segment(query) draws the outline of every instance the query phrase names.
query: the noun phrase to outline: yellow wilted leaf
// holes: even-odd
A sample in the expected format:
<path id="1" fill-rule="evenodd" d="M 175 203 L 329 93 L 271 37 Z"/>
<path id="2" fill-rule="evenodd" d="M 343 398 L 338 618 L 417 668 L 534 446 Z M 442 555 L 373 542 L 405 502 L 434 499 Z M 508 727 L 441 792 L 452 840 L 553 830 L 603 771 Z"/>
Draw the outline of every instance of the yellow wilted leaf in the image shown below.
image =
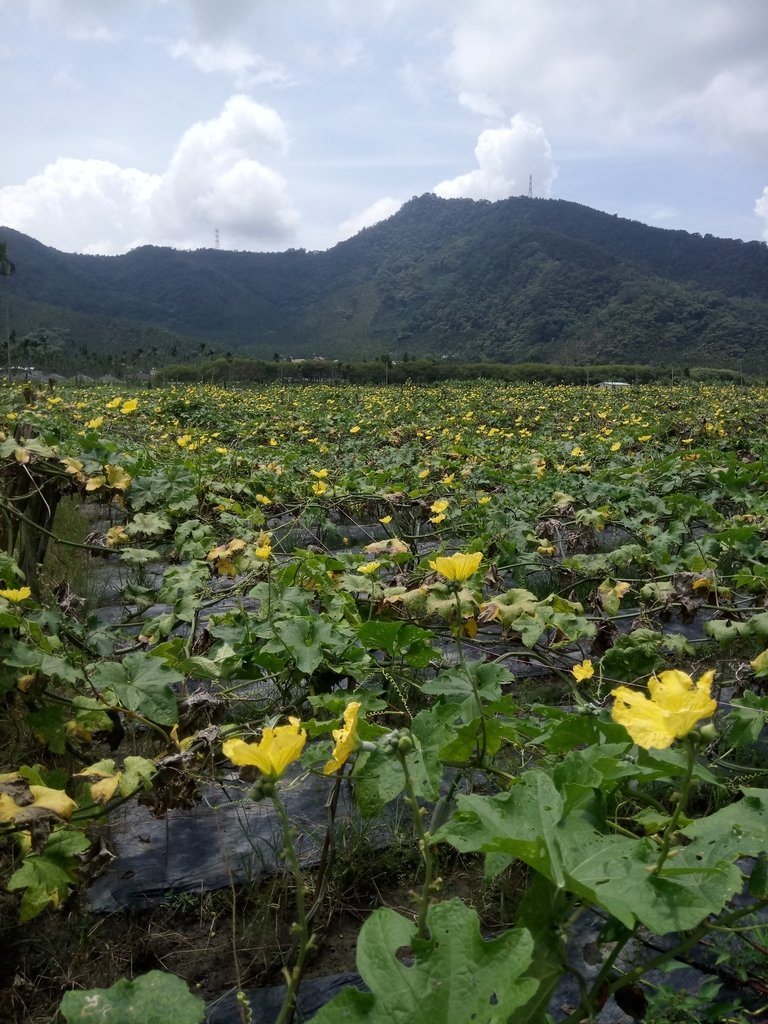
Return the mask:
<path id="1" fill-rule="evenodd" d="M 132 478 L 121 466 L 109 464 L 105 467 L 107 481 L 110 487 L 119 490 L 126 490 L 130 485 Z"/>
<path id="2" fill-rule="evenodd" d="M 84 463 L 72 457 L 67 457 L 60 460 L 61 464 L 64 465 L 65 469 L 68 474 L 77 475 L 82 471 Z"/>
<path id="3" fill-rule="evenodd" d="M 33 807 L 41 807 L 51 811 L 63 818 L 69 818 L 77 805 L 64 791 L 41 786 L 31 785 L 30 790 L 35 799 Z"/>
<path id="4" fill-rule="evenodd" d="M 118 771 L 115 775 L 109 776 L 91 784 L 90 788 L 91 796 L 94 802 L 105 804 L 111 799 L 118 787 L 123 773 Z"/>
<path id="5" fill-rule="evenodd" d="M 106 539 L 107 546 L 112 547 L 128 542 L 129 538 L 123 525 L 117 525 L 107 530 Z"/>
<path id="6" fill-rule="evenodd" d="M 13 822 L 20 809 L 10 796 L 5 793 L 0 793 L 0 824 L 7 824 Z"/>
<path id="7" fill-rule="evenodd" d="M 87 479 L 85 489 L 89 492 L 97 490 L 106 484 L 106 476 L 99 474 L 90 477 Z"/>

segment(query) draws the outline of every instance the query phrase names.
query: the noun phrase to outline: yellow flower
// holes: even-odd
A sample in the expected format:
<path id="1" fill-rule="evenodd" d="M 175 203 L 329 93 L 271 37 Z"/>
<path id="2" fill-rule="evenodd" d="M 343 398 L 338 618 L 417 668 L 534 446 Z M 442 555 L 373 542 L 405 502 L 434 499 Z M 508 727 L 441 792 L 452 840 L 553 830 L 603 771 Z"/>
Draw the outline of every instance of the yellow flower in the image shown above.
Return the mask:
<path id="1" fill-rule="evenodd" d="M 445 512 L 449 505 L 448 500 L 442 499 L 437 499 L 430 507 L 430 511 L 436 514 L 440 514 Z"/>
<path id="2" fill-rule="evenodd" d="M 124 402 L 120 408 L 120 413 L 126 415 L 132 413 L 137 409 L 138 405 L 138 400 L 134 398 Z"/>
<path id="3" fill-rule="evenodd" d="M 269 558 L 272 550 L 271 543 L 271 538 L 269 534 L 261 531 L 256 542 L 255 552 L 256 556 L 265 560 Z"/>
<path id="4" fill-rule="evenodd" d="M 106 409 L 113 409 L 119 407 L 123 401 L 123 397 L 116 397 L 106 404 Z"/>
<path id="5" fill-rule="evenodd" d="M 379 567 L 381 563 L 377 561 L 372 561 L 372 562 L 359 566 L 357 572 L 363 574 L 368 575 L 374 573 Z"/>
<path id="6" fill-rule="evenodd" d="M 383 517 L 379 518 L 379 522 L 385 525 L 388 525 L 392 520 L 392 515 L 388 515 Z"/>
<path id="7" fill-rule="evenodd" d="M 307 734 L 302 728 L 299 718 L 290 717 L 288 725 L 264 728 L 261 740 L 257 743 L 248 743 L 240 739 L 232 739 L 225 742 L 222 747 L 224 755 L 237 765 L 255 766 L 265 775 L 274 779 L 281 777 L 288 765 L 299 758 L 306 742 Z"/>
<path id="8" fill-rule="evenodd" d="M 263 494 L 255 494 L 255 500 L 266 507 L 272 503 L 270 498 Z"/>
<path id="9" fill-rule="evenodd" d="M 0 589 L 0 597 L 12 602 L 17 603 L 21 602 L 27 599 L 31 596 L 31 588 L 26 586 L 18 589 Z"/>
<path id="10" fill-rule="evenodd" d="M 650 440 L 652 436 L 653 435 L 647 434 L 645 435 L 639 436 L 637 439 L 638 441 L 644 443 Z"/>
<path id="11" fill-rule="evenodd" d="M 359 711 L 361 706 L 360 702 L 354 701 L 348 704 L 343 716 L 343 727 L 332 732 L 335 744 L 331 759 L 326 764 L 323 769 L 323 774 L 328 775 L 342 767 L 359 746 L 359 740 L 357 734 L 357 722 Z"/>
<path id="12" fill-rule="evenodd" d="M 619 441 L 617 441 L 612 444 L 610 449 L 612 452 L 616 452 L 620 450 L 623 444 Z"/>
<path id="13" fill-rule="evenodd" d="M 361 429 L 359 425 L 354 425 L 356 426 L 351 427 L 349 432 L 351 433 L 349 434 L 354 434 L 358 433 Z"/>
<path id="14" fill-rule="evenodd" d="M 650 699 L 643 694 L 622 685 L 611 693 L 616 699 L 612 712 L 613 720 L 625 727 L 636 744 L 646 749 L 664 749 L 670 746 L 674 740 L 688 734 L 700 720 L 710 717 L 716 711 L 717 703 L 711 696 L 711 687 L 714 676 L 713 670 L 704 673 L 695 683 L 688 674 L 679 670 L 667 670 L 649 680 Z"/>
<path id="15" fill-rule="evenodd" d="M 103 416 L 99 416 L 86 422 L 85 426 L 90 429 L 97 429 L 103 424 L 104 418 Z"/>
<path id="16" fill-rule="evenodd" d="M 328 486 L 321 480 L 320 480 L 313 484 L 312 483 L 311 491 L 317 496 L 321 496 L 328 490 Z"/>
<path id="17" fill-rule="evenodd" d="M 188 446 L 192 440 L 191 435 L 185 434 L 177 437 L 176 442 L 178 446 L 183 448 Z"/>
<path id="18" fill-rule="evenodd" d="M 328 470 L 324 468 L 319 470 L 310 470 L 310 475 L 318 479 L 324 479 L 328 477 Z"/>
<path id="19" fill-rule="evenodd" d="M 453 483 L 455 478 L 455 473 L 450 473 L 452 474 L 448 474 L 441 479 L 441 483 L 445 485 L 449 485 Z"/>
<path id="20" fill-rule="evenodd" d="M 491 501 L 491 497 L 488 495 L 484 495 L 477 500 L 480 505 L 486 505 Z"/>
<path id="21" fill-rule="evenodd" d="M 450 557 L 443 556 L 429 562 L 430 567 L 446 579 L 450 581 L 461 582 L 467 580 L 476 572 L 483 557 L 481 552 L 468 553 L 456 552 Z"/>
<path id="22" fill-rule="evenodd" d="M 418 473 L 418 478 L 423 480 L 424 479 L 430 474 L 430 470 L 429 469 L 425 469 Z"/>
<path id="23" fill-rule="evenodd" d="M 583 449 L 581 447 L 577 446 L 572 449 L 570 453 L 572 457 L 583 457 L 584 453 Z"/>
<path id="24" fill-rule="evenodd" d="M 573 666 L 571 672 L 578 683 L 589 679 L 594 676 L 594 665 L 590 659 L 584 659 L 581 663 Z"/>

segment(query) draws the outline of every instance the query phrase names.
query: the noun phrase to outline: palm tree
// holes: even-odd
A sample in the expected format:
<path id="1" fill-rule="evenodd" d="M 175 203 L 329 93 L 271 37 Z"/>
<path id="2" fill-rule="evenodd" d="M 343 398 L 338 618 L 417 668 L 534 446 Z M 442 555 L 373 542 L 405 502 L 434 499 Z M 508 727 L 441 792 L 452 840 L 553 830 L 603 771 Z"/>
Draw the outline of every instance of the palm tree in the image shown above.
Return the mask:
<path id="1" fill-rule="evenodd" d="M 11 378 L 11 346 L 10 323 L 10 296 L 6 290 L 5 301 L 5 333 L 7 364 L 7 373 L 9 382 Z M 15 264 L 7 257 L 7 246 L 5 242 L 0 242 L 0 277 L 9 277 L 15 273 Z"/>

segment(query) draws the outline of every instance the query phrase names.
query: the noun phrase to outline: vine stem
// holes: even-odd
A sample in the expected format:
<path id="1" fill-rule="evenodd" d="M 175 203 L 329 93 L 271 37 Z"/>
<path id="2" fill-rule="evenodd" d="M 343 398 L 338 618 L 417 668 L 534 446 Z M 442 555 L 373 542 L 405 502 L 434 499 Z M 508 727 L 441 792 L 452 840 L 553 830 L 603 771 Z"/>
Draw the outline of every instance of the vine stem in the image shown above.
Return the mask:
<path id="1" fill-rule="evenodd" d="M 314 936 L 310 935 L 306 911 L 303 873 L 293 840 L 293 830 L 284 805 L 276 793 L 272 793 L 272 801 L 280 821 L 284 842 L 284 856 L 290 865 L 296 890 L 296 906 L 297 920 L 293 927 L 298 939 L 298 951 L 295 965 L 289 970 L 284 971 L 286 977 L 287 987 L 285 998 L 275 1024 L 290 1024 L 293 1020 L 306 957 L 313 945 Z"/>
<path id="2" fill-rule="evenodd" d="M 433 890 L 434 870 L 434 859 L 431 847 L 431 836 L 424 826 L 424 818 L 425 812 L 418 802 L 411 774 L 408 766 L 406 753 L 398 749 L 397 754 L 405 777 L 405 789 L 407 800 L 412 810 L 414 826 L 425 871 L 424 880 L 418 900 L 417 933 L 418 938 L 425 940 L 429 938 L 427 919 Z"/>

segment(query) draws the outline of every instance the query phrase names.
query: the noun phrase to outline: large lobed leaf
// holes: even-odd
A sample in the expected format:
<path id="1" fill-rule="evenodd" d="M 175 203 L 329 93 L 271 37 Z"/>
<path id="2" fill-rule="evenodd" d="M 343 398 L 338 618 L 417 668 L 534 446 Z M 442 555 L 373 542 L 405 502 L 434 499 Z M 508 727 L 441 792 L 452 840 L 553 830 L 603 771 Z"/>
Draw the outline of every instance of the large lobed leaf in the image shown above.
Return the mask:
<path id="1" fill-rule="evenodd" d="M 415 939 L 413 921 L 385 907 L 376 911 L 365 921 L 358 938 L 357 967 L 370 992 L 362 993 L 355 989 L 346 989 L 313 1018 L 315 1024 L 450 1024 L 504 1024 L 536 993 L 537 981 L 522 977 L 532 960 L 533 943 L 527 930 L 515 929 L 489 942 L 482 938 L 476 913 L 456 899 L 433 905 L 428 914 L 429 941 Z M 413 949 L 413 963 L 403 964 L 395 954 L 405 946 Z"/>

